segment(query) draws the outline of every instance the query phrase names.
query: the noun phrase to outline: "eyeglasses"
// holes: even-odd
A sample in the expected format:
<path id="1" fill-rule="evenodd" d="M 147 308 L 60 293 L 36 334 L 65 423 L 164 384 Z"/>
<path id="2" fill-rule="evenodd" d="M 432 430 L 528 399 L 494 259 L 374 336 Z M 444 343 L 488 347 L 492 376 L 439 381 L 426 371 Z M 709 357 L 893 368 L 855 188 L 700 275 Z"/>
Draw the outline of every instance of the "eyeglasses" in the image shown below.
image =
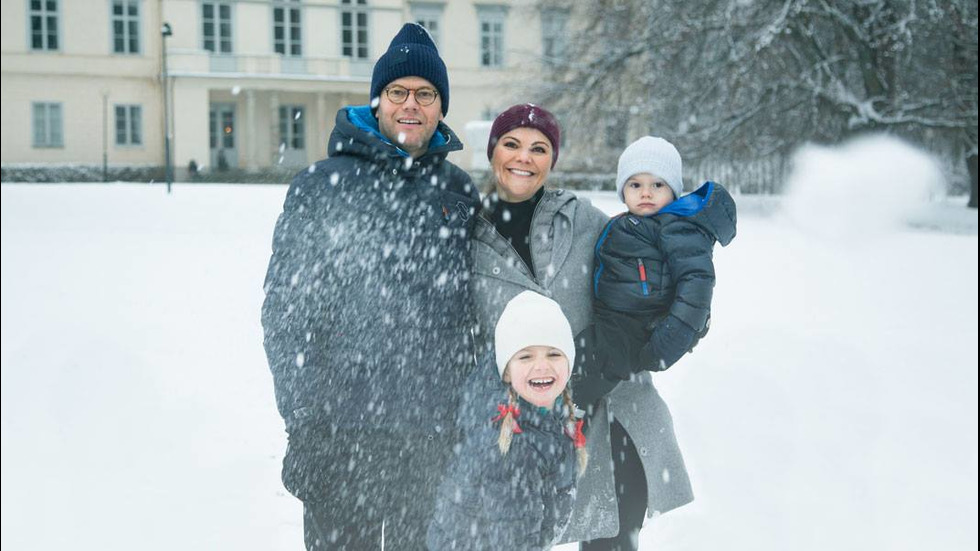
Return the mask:
<path id="1" fill-rule="evenodd" d="M 416 102 L 422 106 L 432 105 L 439 95 L 436 90 L 429 88 L 408 89 L 397 85 L 387 87 L 384 91 L 386 95 L 391 102 L 395 104 L 401 104 L 406 101 L 411 93 L 414 93 Z"/>

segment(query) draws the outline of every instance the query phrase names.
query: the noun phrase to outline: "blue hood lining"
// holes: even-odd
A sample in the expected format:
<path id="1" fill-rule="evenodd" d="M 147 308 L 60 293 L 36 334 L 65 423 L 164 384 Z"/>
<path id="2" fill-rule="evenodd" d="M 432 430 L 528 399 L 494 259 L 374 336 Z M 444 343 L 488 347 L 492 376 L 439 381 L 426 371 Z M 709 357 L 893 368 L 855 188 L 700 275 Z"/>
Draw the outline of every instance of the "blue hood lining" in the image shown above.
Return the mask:
<path id="1" fill-rule="evenodd" d="M 401 156 L 410 157 L 410 154 L 405 151 L 400 147 L 392 142 L 380 132 L 378 121 L 371 109 L 370 105 L 363 105 L 361 106 L 350 106 L 346 107 L 349 119 L 356 127 L 369 133 L 375 136 L 384 143 L 392 146 Z M 438 131 L 438 126 L 436 131 L 431 138 L 428 146 L 428 150 L 432 150 L 446 145 L 448 141 L 444 135 Z"/>
<path id="2" fill-rule="evenodd" d="M 696 190 L 691 193 L 680 198 L 667 205 L 655 214 L 654 216 L 661 214 L 674 214 L 678 216 L 688 217 L 696 214 L 704 209 L 711 197 L 715 184 L 713 181 L 708 181 Z"/>

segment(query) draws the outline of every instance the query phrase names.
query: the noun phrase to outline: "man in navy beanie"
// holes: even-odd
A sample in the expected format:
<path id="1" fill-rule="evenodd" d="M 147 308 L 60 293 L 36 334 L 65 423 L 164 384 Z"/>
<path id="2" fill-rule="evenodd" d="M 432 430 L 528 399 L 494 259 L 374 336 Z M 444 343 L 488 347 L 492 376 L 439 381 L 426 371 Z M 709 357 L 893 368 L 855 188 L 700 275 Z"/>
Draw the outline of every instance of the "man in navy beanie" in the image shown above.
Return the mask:
<path id="1" fill-rule="evenodd" d="M 289 441 L 281 472 L 285 487 L 304 503 L 304 535 L 307 549 L 422 549 L 440 477 L 455 444 L 454 420 L 463 382 L 471 367 L 469 275 L 469 241 L 479 196 L 468 175 L 445 158 L 463 144 L 442 120 L 450 106 L 447 69 L 428 33 L 418 24 L 405 24 L 375 65 L 370 90 L 371 104 L 340 108 L 328 147 L 329 158 L 301 171 L 292 181 L 274 233 L 262 314 L 265 347 L 273 378 L 278 409 L 284 420 Z"/>

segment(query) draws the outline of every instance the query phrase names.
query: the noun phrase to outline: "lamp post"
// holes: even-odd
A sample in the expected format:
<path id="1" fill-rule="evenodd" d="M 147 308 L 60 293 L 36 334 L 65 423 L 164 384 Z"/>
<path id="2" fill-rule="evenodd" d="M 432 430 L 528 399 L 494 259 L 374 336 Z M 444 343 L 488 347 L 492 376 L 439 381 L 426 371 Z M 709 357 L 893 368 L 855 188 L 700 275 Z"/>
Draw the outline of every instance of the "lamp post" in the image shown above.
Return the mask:
<path id="1" fill-rule="evenodd" d="M 165 22 L 161 26 L 162 46 L 162 75 L 163 87 L 165 130 L 164 150 L 165 156 L 165 169 L 167 189 L 168 194 L 170 193 L 173 180 L 173 169 L 171 157 L 170 107 L 169 96 L 167 54 L 166 39 L 172 35 L 172 30 L 169 23 Z"/>
<path id="2" fill-rule="evenodd" d="M 109 93 L 108 89 L 102 88 L 102 158 L 103 164 L 102 168 L 103 174 L 103 182 L 108 182 L 108 99 Z"/>

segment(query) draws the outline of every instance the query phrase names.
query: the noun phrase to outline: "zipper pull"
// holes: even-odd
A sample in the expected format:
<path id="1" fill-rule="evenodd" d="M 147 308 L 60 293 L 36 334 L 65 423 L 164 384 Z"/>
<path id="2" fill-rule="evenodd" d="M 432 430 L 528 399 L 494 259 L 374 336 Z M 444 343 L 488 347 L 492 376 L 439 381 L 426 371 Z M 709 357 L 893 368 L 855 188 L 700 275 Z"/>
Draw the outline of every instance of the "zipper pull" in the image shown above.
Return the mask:
<path id="1" fill-rule="evenodd" d="M 648 296 L 649 292 L 645 267 L 641 259 L 637 258 L 637 262 L 642 291 L 644 296 Z"/>

